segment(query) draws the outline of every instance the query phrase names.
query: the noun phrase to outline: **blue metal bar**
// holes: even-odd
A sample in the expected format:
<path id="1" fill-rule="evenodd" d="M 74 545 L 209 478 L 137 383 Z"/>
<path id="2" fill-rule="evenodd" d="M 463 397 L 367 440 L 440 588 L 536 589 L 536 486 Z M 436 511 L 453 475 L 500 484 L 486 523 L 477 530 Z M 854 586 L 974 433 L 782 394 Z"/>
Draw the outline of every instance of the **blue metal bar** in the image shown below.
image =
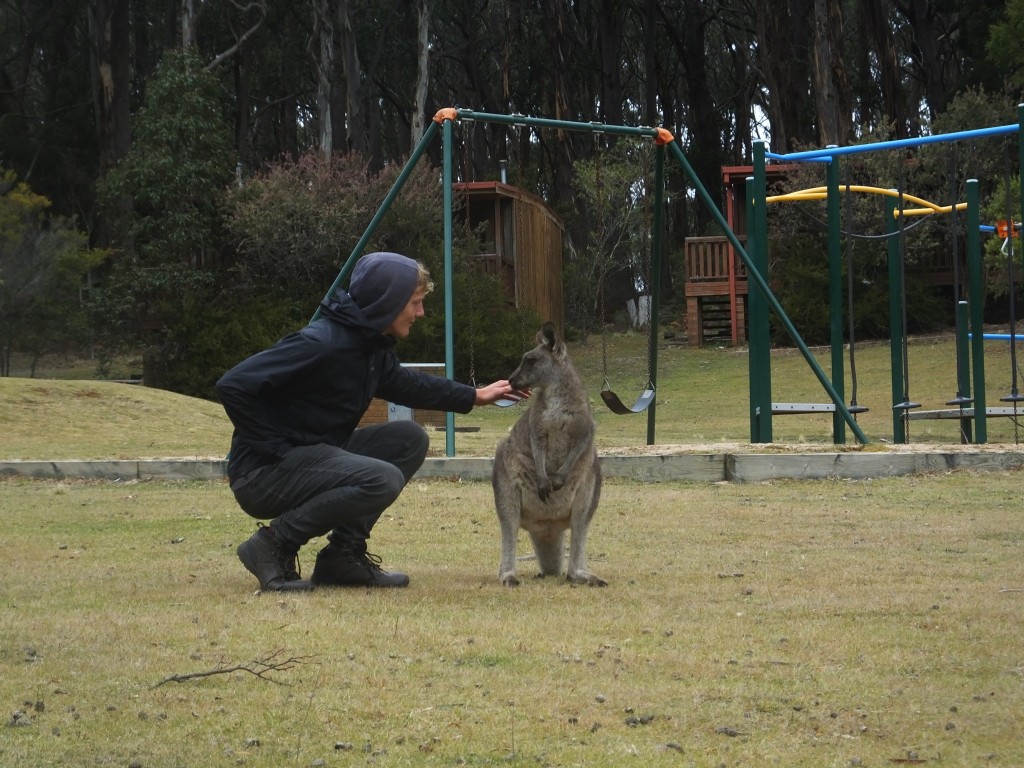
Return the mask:
<path id="1" fill-rule="evenodd" d="M 1019 124 L 1008 125 L 941 134 L 860 145 L 829 148 L 784 154 L 768 153 L 766 156 L 772 159 L 793 161 L 806 160 L 818 160 L 837 156 L 924 145 L 997 135 L 1002 135 L 1019 131 Z"/>

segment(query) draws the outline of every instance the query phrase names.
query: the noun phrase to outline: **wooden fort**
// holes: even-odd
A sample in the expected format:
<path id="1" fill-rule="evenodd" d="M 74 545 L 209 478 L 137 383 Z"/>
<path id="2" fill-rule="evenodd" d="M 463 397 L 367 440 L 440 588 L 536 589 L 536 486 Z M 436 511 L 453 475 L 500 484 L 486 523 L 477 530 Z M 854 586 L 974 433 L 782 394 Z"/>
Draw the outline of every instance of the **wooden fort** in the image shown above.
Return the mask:
<path id="1" fill-rule="evenodd" d="M 500 181 L 454 183 L 452 194 L 468 203 L 470 228 L 483 232 L 483 250 L 473 257 L 484 273 L 500 277 L 510 306 L 532 308 L 542 320 L 549 320 L 555 324 L 560 334 L 564 332 L 562 265 L 564 223 L 541 198 L 527 191 Z"/>

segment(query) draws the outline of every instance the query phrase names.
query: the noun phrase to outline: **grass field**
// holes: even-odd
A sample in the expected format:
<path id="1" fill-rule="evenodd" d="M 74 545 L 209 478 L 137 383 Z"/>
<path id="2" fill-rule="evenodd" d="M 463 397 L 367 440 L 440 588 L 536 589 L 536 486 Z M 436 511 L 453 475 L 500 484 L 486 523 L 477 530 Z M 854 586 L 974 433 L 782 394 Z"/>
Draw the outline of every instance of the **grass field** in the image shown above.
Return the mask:
<path id="1" fill-rule="evenodd" d="M 41 368 L 38 379 L 0 378 L 0 431 L 4 435 L 0 458 L 38 459 L 139 458 L 158 456 L 224 456 L 232 428 L 219 405 L 156 390 L 89 379 L 95 368 L 58 359 Z M 747 354 L 745 348 L 694 348 L 666 344 L 659 351 L 659 376 L 655 412 L 655 444 L 662 445 L 745 444 L 750 440 Z M 599 396 L 605 375 L 623 400 L 631 403 L 646 384 L 645 336 L 638 334 L 610 334 L 605 355 L 600 338 L 592 337 L 587 345 L 573 344 L 570 352 L 593 399 L 599 449 L 606 453 L 647 444 L 648 414 L 617 416 L 605 408 Z M 861 344 L 856 353 L 858 403 L 870 409 L 857 417 L 872 450 L 883 449 L 893 437 L 889 347 L 882 344 Z M 925 409 L 938 409 L 956 395 L 955 352 L 952 336 L 913 339 L 909 347 L 909 395 Z M 455 454 L 459 456 L 489 456 L 525 406 L 504 409 L 491 407 L 456 416 Z M 789 402 L 828 402 L 828 398 L 798 351 L 780 348 L 772 357 L 773 400 Z M 792 415 L 773 418 L 773 441 L 782 446 L 831 446 L 833 442 L 831 415 Z M 997 406 L 1014 384 L 1008 343 L 990 342 L 986 349 L 986 387 L 990 406 Z M 911 444 L 960 444 L 958 420 L 911 421 L 908 430 Z M 988 443 L 1017 445 L 1021 438 L 1017 419 L 989 418 Z M 443 456 L 447 448 L 445 432 L 432 433 L 432 451 Z M 829 351 L 818 349 L 814 353 L 825 371 L 830 370 Z M 846 391 L 848 399 L 853 389 L 847 361 Z M 847 429 L 847 445 L 857 445 L 853 433 Z"/>
<path id="2" fill-rule="evenodd" d="M 415 480 L 374 531 L 370 549 L 412 577 L 408 590 L 323 590 L 305 595 L 255 594 L 255 580 L 239 565 L 233 549 L 254 530 L 223 482 L 132 482 L 0 480 L 0 610 L 1 766 L 474 766 L 872 766 L 876 765 L 1024 766 L 1024 649 L 1020 637 L 1024 574 L 1021 472 L 993 471 L 864 480 L 777 481 L 757 484 L 607 482 L 590 538 L 590 567 L 610 584 L 602 590 L 528 578 L 514 591 L 497 584 L 499 537 L 488 483 Z M 0 379 L 2 457 L 36 459 L 224 455 L 231 428 L 218 405 L 133 386 L 56 375 L 46 379 Z M 744 351 L 666 347 L 661 353 L 657 442 L 698 446 L 748 440 Z M 858 353 L 860 401 L 872 409 L 859 418 L 876 451 L 890 434 L 887 348 L 866 347 Z M 950 339 L 921 339 L 911 346 L 911 394 L 930 408 L 954 395 Z M 458 455 L 488 455 L 520 410 L 485 408 L 459 419 Z M 777 400 L 818 400 L 817 385 L 798 354 L 780 350 L 772 362 Z M 611 379 L 625 399 L 643 386 L 642 338 L 610 338 Z M 831 418 L 796 416 L 776 419 L 776 451 L 830 445 Z M 645 445 L 646 417 L 617 416 L 596 408 L 603 452 Z M 600 340 L 572 351 L 596 402 L 603 375 Z M 913 425 L 910 439 L 932 445 L 960 443 L 953 424 Z M 990 401 L 1010 386 L 1005 346 L 992 348 Z M 1016 446 L 1010 419 L 993 419 L 990 440 Z M 521 575 L 535 572 L 525 537 L 520 536 Z M 320 541 L 301 555 L 308 571 Z"/>
<path id="3" fill-rule="evenodd" d="M 611 583 L 607 588 L 576 588 L 561 580 L 530 580 L 514 591 L 497 583 L 498 535 L 487 483 L 415 482 L 376 528 L 371 548 L 412 575 L 408 590 L 322 590 L 308 595 L 253 594 L 255 582 L 239 565 L 232 550 L 251 530 L 222 483 L 0 481 L 3 626 L 0 632 L 0 701 L 5 709 L 0 764 L 15 766 L 386 766 L 451 765 L 610 766 L 877 766 L 892 765 L 1019 766 L 1024 764 L 1024 685 L 1020 622 L 1024 567 L 1019 473 L 954 474 L 868 481 L 784 481 L 754 485 L 609 482 L 591 534 L 591 568 Z M 536 568 L 528 559 L 519 566 L 527 578 Z"/>

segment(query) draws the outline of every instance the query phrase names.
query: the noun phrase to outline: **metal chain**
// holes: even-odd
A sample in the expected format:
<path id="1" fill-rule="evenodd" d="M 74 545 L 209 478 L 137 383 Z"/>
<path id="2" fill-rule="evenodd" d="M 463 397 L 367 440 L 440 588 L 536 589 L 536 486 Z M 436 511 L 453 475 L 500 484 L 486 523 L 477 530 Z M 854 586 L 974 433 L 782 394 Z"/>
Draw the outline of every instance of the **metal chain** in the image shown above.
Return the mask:
<path id="1" fill-rule="evenodd" d="M 478 303 L 478 295 L 475 270 L 471 270 L 467 276 L 469 287 L 470 308 L 468 320 L 469 354 L 469 382 L 470 386 L 476 387 L 475 355 L 475 322 L 474 318 Z M 465 223 L 465 231 L 468 238 L 472 235 L 472 226 L 470 212 L 470 196 L 468 184 L 470 161 L 469 147 L 472 137 L 472 131 L 475 127 L 475 123 L 471 123 L 469 140 L 464 137 L 463 146 L 463 199 Z"/>
<path id="2" fill-rule="evenodd" d="M 595 209 L 597 217 L 597 234 L 595 251 L 600 254 L 604 246 L 605 229 L 603 199 L 603 185 L 601 161 L 602 153 L 600 142 L 601 132 L 595 132 Z M 602 374 L 604 378 L 604 388 L 609 388 L 607 353 L 607 342 L 605 326 L 605 271 L 602 258 L 597 258 L 598 270 L 598 320 L 602 345 Z"/>

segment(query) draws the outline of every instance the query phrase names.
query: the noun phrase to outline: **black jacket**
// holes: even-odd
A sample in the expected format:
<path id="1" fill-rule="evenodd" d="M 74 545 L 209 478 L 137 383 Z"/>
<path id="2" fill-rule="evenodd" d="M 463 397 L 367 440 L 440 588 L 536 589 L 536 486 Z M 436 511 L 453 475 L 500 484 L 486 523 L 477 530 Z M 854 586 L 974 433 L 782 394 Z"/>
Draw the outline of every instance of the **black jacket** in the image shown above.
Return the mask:
<path id="1" fill-rule="evenodd" d="M 469 413 L 475 403 L 475 388 L 451 380 L 402 367 L 394 350 L 395 340 L 371 328 L 359 307 L 344 290 L 340 290 L 321 306 L 321 316 L 302 329 L 283 338 L 273 346 L 240 362 L 220 378 L 216 385 L 222 404 L 234 427 L 227 475 L 233 480 L 258 467 L 278 462 L 293 447 L 316 444 L 343 445 L 354 431 L 374 396 L 408 407 Z"/>

